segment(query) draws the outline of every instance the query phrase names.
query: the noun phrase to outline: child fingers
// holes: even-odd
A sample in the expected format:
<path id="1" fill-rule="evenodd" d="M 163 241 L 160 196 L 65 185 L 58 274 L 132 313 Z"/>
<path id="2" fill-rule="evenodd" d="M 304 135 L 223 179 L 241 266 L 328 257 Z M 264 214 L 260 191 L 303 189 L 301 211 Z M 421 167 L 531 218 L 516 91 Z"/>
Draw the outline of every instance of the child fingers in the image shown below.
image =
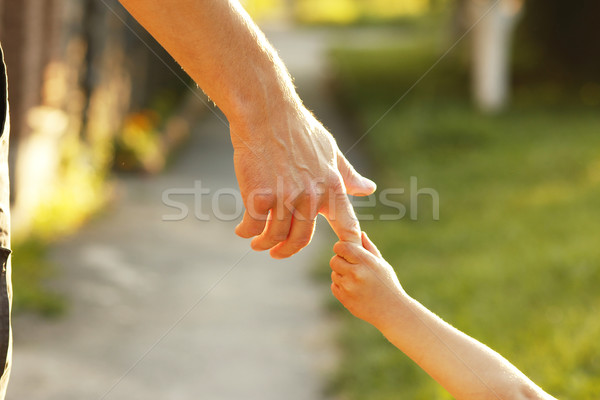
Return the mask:
<path id="1" fill-rule="evenodd" d="M 382 258 L 382 256 L 380 252 L 367 235 L 366 232 L 363 231 L 361 236 L 363 247 L 369 251 L 371 253 L 376 256 L 380 258 Z"/>
<path id="2" fill-rule="evenodd" d="M 353 264 L 350 263 L 343 258 L 337 255 L 336 255 L 331 258 L 330 262 L 330 266 L 333 271 L 341 276 L 349 273 L 353 267 Z"/>
<path id="3" fill-rule="evenodd" d="M 343 275 L 335 271 L 331 271 L 331 278 L 333 283 L 339 284 L 341 280 L 342 276 Z"/>
<path id="4" fill-rule="evenodd" d="M 342 301 L 342 289 L 334 282 L 333 281 L 331 285 L 330 285 L 332 293 L 339 301 Z"/>
<path id="5" fill-rule="evenodd" d="M 356 264 L 360 262 L 360 259 L 356 256 L 352 250 L 352 244 L 348 242 L 342 241 L 338 241 L 334 246 L 333 250 L 338 256 L 344 259 L 349 263 Z"/>
<path id="6" fill-rule="evenodd" d="M 332 284 L 335 284 L 337 287 L 340 291 L 343 286 L 343 275 L 340 274 L 335 271 L 333 271 L 332 270 L 331 275 Z"/>
<path id="7" fill-rule="evenodd" d="M 373 256 L 371 253 L 363 248 L 362 245 L 358 245 L 353 243 L 342 241 L 340 241 L 335 244 L 333 249 L 336 254 L 344 259 L 351 264 L 368 263 Z"/>

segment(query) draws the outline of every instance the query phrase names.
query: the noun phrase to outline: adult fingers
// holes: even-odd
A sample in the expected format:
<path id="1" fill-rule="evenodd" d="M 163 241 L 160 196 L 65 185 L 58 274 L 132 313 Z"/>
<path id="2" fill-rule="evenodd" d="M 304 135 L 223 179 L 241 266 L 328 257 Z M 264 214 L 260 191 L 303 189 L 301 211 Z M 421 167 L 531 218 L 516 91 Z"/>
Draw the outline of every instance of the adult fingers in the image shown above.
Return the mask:
<path id="1" fill-rule="evenodd" d="M 285 207 L 274 207 L 270 213 L 265 230 L 251 241 L 251 247 L 257 251 L 261 251 L 269 249 L 281 242 L 285 241 L 289 235 L 292 218 L 292 214 L 290 210 Z"/>
<path id="2" fill-rule="evenodd" d="M 268 219 L 269 211 L 274 206 L 274 197 L 267 195 L 264 196 L 259 195 L 255 196 L 248 196 L 246 203 L 246 209 L 241 223 L 236 227 L 235 232 L 238 236 L 245 238 L 250 238 L 261 234 L 264 230 Z"/>
<path id="3" fill-rule="evenodd" d="M 336 191 L 338 192 L 330 194 L 328 203 L 324 207 L 323 213 L 332 228 L 340 240 L 361 244 L 361 236 L 360 225 L 356 216 L 353 208 L 345 192 L 341 191 Z"/>
<path id="4" fill-rule="evenodd" d="M 250 238 L 261 234 L 264 230 L 267 220 L 268 212 L 261 217 L 263 218 L 256 218 L 252 217 L 246 209 L 242 220 L 235 229 L 235 233 L 239 236 L 243 238 Z"/>
<path id="5" fill-rule="evenodd" d="M 309 244 L 312 239 L 314 233 L 316 221 L 316 208 L 314 205 L 303 202 L 298 207 L 298 209 L 294 210 L 289 235 L 285 241 L 272 248 L 270 253 L 273 258 L 284 258 L 289 257 L 296 253 Z"/>
<path id="6" fill-rule="evenodd" d="M 270 253 L 271 257 L 280 259 L 289 257 L 295 254 L 308 245 L 312 239 L 314 233 L 316 221 L 315 219 L 309 220 L 300 220 L 293 217 L 290 233 L 287 239 L 273 248 Z"/>

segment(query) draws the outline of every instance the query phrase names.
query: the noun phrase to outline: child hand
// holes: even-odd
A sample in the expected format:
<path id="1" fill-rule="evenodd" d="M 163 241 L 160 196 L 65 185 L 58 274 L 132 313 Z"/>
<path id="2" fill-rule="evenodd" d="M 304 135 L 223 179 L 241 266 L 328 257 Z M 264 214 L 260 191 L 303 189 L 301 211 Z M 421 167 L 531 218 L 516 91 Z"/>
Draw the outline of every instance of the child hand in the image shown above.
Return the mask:
<path id="1" fill-rule="evenodd" d="M 382 257 L 379 251 L 367 236 L 365 232 L 362 232 L 362 246 L 354 243 L 342 241 L 336 243 L 334 247 L 335 256 L 330 260 L 332 282 L 331 289 L 334 295 L 353 315 L 379 327 L 392 319 L 395 312 L 394 305 L 406 297 L 405 293 L 400 284 L 394 270 Z"/>

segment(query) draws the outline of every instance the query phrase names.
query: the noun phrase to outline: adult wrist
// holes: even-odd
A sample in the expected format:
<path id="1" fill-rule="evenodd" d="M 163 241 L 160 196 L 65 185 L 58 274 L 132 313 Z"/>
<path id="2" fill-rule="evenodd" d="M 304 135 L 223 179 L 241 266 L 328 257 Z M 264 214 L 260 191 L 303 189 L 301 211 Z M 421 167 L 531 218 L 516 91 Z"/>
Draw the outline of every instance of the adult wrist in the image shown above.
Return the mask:
<path id="1" fill-rule="evenodd" d="M 272 97 L 266 101 L 256 101 L 239 104 L 234 112 L 227 116 L 230 123 L 231 137 L 234 147 L 241 142 L 247 144 L 252 143 L 271 142 L 277 137 L 281 137 L 285 138 L 290 131 L 296 131 L 293 126 L 303 119 L 302 103 L 285 98 L 276 99 Z"/>
<path id="2" fill-rule="evenodd" d="M 255 68 L 252 78 L 253 83 L 240 88 L 230 96 L 229 103 L 224 111 L 231 125 L 243 139 L 251 139 L 245 135 L 255 135 L 258 129 L 263 134 L 272 133 L 272 129 L 264 129 L 269 126 L 275 128 L 280 124 L 286 124 L 292 118 L 302 119 L 304 107 L 301 100 L 297 94 L 287 73 L 267 69 L 265 72 Z"/>

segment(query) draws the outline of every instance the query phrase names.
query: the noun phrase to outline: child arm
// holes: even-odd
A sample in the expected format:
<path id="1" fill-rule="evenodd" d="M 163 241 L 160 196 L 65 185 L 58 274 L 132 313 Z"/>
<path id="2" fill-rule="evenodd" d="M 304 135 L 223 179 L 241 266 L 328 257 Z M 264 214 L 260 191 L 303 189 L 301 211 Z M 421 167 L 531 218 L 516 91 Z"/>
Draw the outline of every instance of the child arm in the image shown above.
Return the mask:
<path id="1" fill-rule="evenodd" d="M 544 399 L 553 399 L 503 357 L 485 345 L 449 325 L 407 294 L 401 286 L 392 267 L 384 259 L 363 232 L 363 247 L 352 243 L 338 242 L 333 249 L 337 253 L 330 262 L 332 269 L 332 290 L 334 295 L 354 315 L 372 324 L 384 334 L 388 340 L 413 360 L 458 400 L 467 399 Z"/>

